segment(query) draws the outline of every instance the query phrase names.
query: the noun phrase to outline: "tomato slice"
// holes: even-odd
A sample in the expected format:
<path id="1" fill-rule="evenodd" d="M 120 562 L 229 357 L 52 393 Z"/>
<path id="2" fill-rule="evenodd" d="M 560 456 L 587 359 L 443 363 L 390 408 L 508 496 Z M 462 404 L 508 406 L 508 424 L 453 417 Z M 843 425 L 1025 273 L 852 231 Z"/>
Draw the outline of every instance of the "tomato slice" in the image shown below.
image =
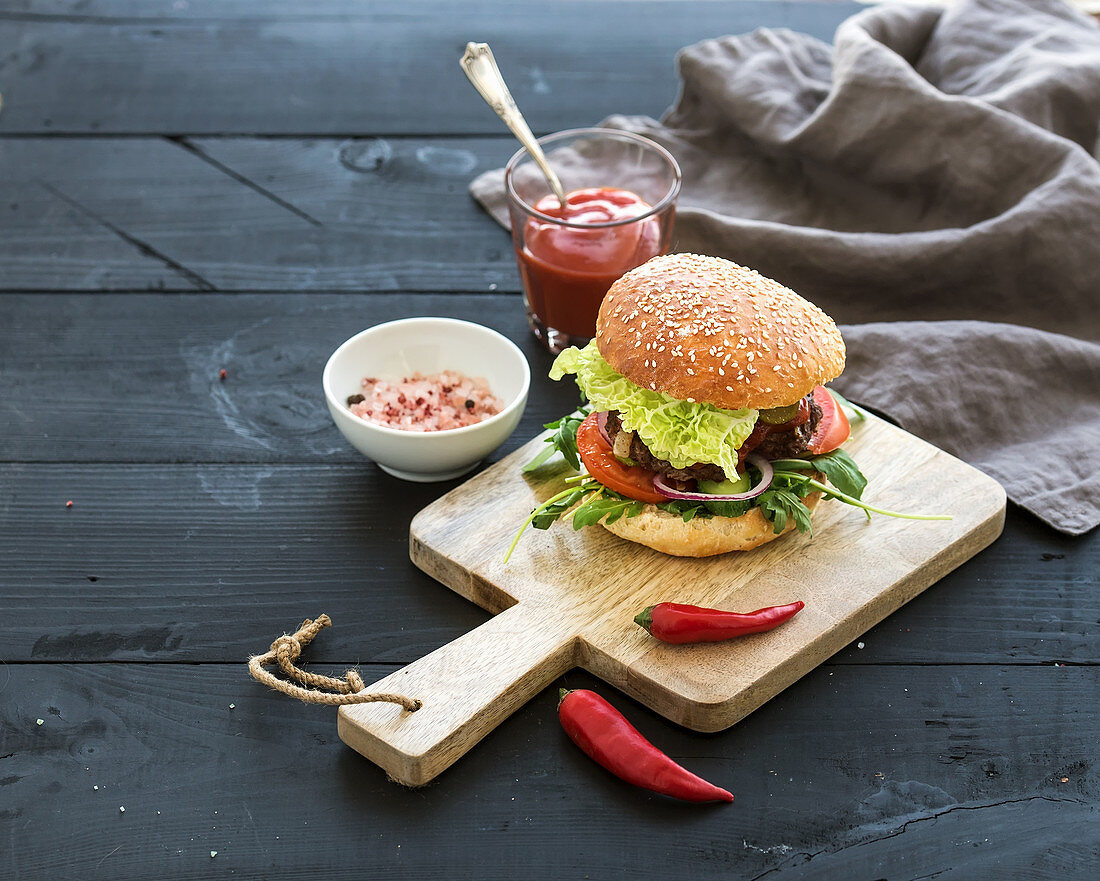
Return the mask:
<path id="1" fill-rule="evenodd" d="M 578 428 L 576 438 L 579 457 L 591 476 L 606 487 L 626 497 L 655 504 L 668 500 L 653 488 L 654 472 L 639 466 L 626 466 L 614 456 L 611 447 L 600 433 L 596 421 L 597 413 L 591 413 Z"/>
<path id="2" fill-rule="evenodd" d="M 821 385 L 813 390 L 813 398 L 822 410 L 822 417 L 807 444 L 811 454 L 822 455 L 838 448 L 850 437 L 850 425 L 847 416 L 830 393 Z"/>

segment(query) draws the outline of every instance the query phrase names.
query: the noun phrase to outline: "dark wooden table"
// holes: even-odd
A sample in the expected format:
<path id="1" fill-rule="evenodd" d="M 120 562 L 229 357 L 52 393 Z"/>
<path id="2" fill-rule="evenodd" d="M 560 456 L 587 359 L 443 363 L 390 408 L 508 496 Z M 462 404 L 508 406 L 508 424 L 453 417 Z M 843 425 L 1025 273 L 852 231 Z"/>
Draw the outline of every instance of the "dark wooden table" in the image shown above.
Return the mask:
<path id="1" fill-rule="evenodd" d="M 485 322 L 521 344 L 538 378 L 550 362 L 526 331 L 508 238 L 467 197 L 469 179 L 507 159 L 514 145 L 456 68 L 467 39 L 490 40 L 520 104 L 539 133 L 594 123 L 612 112 L 658 115 L 675 96 L 674 51 L 704 37 L 768 26 L 792 27 L 827 39 L 856 5 L 785 2 L 446 2 L 28 0 L 0 10 L 0 589 L 0 878 L 503 878 L 1086 878 L 1098 867 L 1100 546 L 1095 535 L 1072 541 L 1012 508 L 1001 540 L 733 729 L 708 737 L 682 730 L 618 695 L 610 695 L 658 745 L 738 795 L 734 806 L 684 806 L 621 785 L 568 743 L 555 721 L 556 686 L 542 693 L 427 789 L 403 790 L 337 740 L 334 710 L 299 704 L 250 681 L 243 660 L 304 617 L 327 611 L 335 621 L 306 658 L 319 671 L 359 664 L 365 679 L 376 679 L 476 626 L 486 615 L 411 567 L 406 547 L 410 516 L 452 485 L 407 485 L 386 476 L 343 443 L 323 407 L 319 373 L 333 347 L 364 326 L 409 315 L 449 315 Z M 495 460 L 573 405 L 573 391 L 536 378 L 522 425 Z M 561 684 L 600 687 L 576 672 Z"/>

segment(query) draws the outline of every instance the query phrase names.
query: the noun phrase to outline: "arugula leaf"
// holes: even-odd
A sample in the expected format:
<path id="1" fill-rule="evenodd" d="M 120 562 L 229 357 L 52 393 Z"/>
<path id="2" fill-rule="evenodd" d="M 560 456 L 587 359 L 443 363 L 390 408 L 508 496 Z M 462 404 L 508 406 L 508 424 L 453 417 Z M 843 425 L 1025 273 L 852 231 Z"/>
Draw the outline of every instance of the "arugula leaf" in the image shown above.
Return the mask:
<path id="1" fill-rule="evenodd" d="M 819 471 L 843 494 L 859 499 L 867 484 L 866 479 L 855 462 L 845 450 L 838 449 L 810 460 L 800 459 L 779 459 L 772 462 L 776 475 L 776 479 L 794 479 L 792 472 L 807 471 L 805 472 Z"/>
<path id="2" fill-rule="evenodd" d="M 701 503 L 685 500 L 675 499 L 655 505 L 660 510 L 682 517 L 685 522 L 689 522 L 697 516 L 705 519 L 712 516 Z"/>
<path id="3" fill-rule="evenodd" d="M 867 484 L 867 480 L 862 474 L 858 466 L 848 454 L 840 448 L 829 453 L 812 459 L 812 464 L 816 470 L 824 474 L 830 483 L 840 492 L 855 498 L 859 500 Z"/>
<path id="4" fill-rule="evenodd" d="M 594 491 L 595 488 L 583 483 L 580 487 L 575 487 L 564 490 L 551 497 L 534 509 L 521 525 L 504 556 L 503 563 L 507 563 L 521 537 L 527 528 L 545 512 L 553 508 L 565 499 L 572 496 L 579 491 Z M 562 511 L 548 521 L 546 525 L 553 522 L 561 516 Z"/>
<path id="5" fill-rule="evenodd" d="M 572 517 L 573 529 L 578 530 L 584 527 L 593 525 L 606 515 L 616 506 L 625 507 L 622 502 L 615 499 L 605 499 L 598 497 L 589 500 L 574 511 Z"/>
<path id="6" fill-rule="evenodd" d="M 801 500 L 800 496 L 790 489 L 778 488 L 774 487 L 758 497 L 759 506 L 765 518 L 773 523 L 773 532 L 778 535 L 783 532 L 787 525 L 789 519 L 793 521 L 799 532 L 812 534 L 811 513 Z"/>
<path id="7" fill-rule="evenodd" d="M 860 508 L 867 512 L 869 520 L 871 512 L 902 519 L 917 520 L 950 520 L 954 518 L 950 515 L 935 515 L 911 514 L 882 509 L 870 505 L 858 499 L 843 493 L 814 479 L 806 479 L 805 484 L 812 490 L 820 491 L 825 497 L 835 499 L 849 505 Z"/>
<path id="8" fill-rule="evenodd" d="M 606 498 L 596 497 L 586 502 L 575 510 L 572 519 L 574 529 L 578 530 L 584 527 L 594 525 L 602 520 L 606 523 L 613 523 L 625 515 L 629 517 L 638 515 L 644 507 L 644 503 L 635 500 L 619 497 Z"/>
<path id="9" fill-rule="evenodd" d="M 524 473 L 536 470 L 552 457 L 555 452 L 560 453 L 568 465 L 575 471 L 579 471 L 581 466 L 577 449 L 576 434 L 579 427 L 589 413 L 587 409 L 581 408 L 573 413 L 543 426 L 548 429 L 555 429 L 553 434 L 543 440 L 549 445 L 521 469 Z"/>
<path id="10" fill-rule="evenodd" d="M 758 497 L 759 506 L 764 517 L 772 523 L 774 534 L 780 534 L 785 529 L 788 517 L 787 508 L 781 503 L 773 490 Z"/>
<path id="11" fill-rule="evenodd" d="M 591 491 L 581 487 L 540 510 L 531 521 L 531 526 L 537 529 L 544 530 L 549 529 L 568 509 Z"/>
<path id="12" fill-rule="evenodd" d="M 540 467 L 557 452 L 556 446 L 550 445 L 541 450 L 533 459 L 521 468 L 521 472 L 530 472 L 536 470 Z M 553 443 L 553 437 L 545 439 L 547 443 Z"/>

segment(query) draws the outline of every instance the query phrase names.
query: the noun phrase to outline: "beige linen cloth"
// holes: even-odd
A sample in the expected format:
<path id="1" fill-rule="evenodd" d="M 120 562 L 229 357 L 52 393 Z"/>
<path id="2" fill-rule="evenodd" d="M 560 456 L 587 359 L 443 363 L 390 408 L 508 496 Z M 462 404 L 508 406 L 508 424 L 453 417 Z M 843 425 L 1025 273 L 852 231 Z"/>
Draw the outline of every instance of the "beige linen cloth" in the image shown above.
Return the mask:
<path id="1" fill-rule="evenodd" d="M 679 53 L 680 97 L 659 122 L 647 117 L 612 117 L 602 124 L 634 131 L 659 141 L 677 157 L 684 174 L 673 249 L 724 256 L 774 277 L 815 302 L 841 322 L 850 357 L 837 389 L 995 477 L 1015 502 L 1063 533 L 1083 534 L 1100 523 L 1100 165 L 1095 157 L 1100 119 L 1100 26 L 1057 0 L 966 0 L 950 7 L 886 6 L 863 11 L 840 25 L 833 45 L 784 29 L 706 40 Z M 504 226 L 508 221 L 500 169 L 475 179 L 470 192 Z"/>

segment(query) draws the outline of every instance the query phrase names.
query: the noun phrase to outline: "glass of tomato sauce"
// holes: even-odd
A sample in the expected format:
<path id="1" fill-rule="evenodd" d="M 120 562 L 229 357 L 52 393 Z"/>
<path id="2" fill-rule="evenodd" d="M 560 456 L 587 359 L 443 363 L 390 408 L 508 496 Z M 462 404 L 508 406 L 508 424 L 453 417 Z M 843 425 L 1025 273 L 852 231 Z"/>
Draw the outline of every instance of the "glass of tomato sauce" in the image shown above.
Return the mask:
<path id="1" fill-rule="evenodd" d="M 563 207 L 525 148 L 515 153 L 505 169 L 505 181 L 514 245 L 521 277 L 529 325 L 536 336 L 555 354 L 570 345 L 585 345 L 594 335 L 598 308 L 610 285 L 624 273 L 669 250 L 676 202 L 682 177 L 674 156 L 655 142 L 635 134 L 619 130 L 594 128 L 566 131 L 538 139 L 568 196 Z"/>

